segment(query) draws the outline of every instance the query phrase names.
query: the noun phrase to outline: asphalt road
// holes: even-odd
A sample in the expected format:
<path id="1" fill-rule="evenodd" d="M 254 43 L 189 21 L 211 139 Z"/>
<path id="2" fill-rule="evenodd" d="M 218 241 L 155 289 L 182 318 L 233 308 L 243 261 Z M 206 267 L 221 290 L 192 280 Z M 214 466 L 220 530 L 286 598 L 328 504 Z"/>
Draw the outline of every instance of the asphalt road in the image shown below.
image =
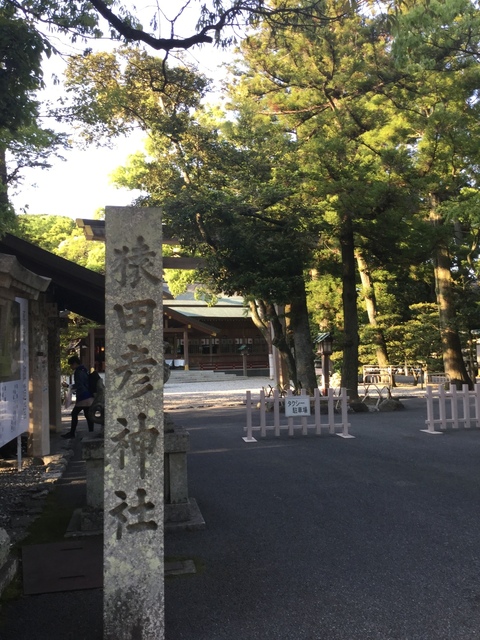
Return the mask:
<path id="1" fill-rule="evenodd" d="M 190 430 L 192 448 L 188 466 L 190 495 L 196 498 L 208 528 L 203 531 L 166 534 L 166 554 L 171 558 L 193 558 L 200 573 L 166 580 L 166 640 L 467 640 L 480 639 L 479 526 L 479 474 L 480 430 L 431 435 L 421 432 L 426 416 L 425 400 L 408 399 L 403 412 L 351 414 L 352 441 L 329 435 L 274 439 L 273 435 L 255 444 L 243 442 L 244 411 L 230 408 L 171 413 L 175 421 Z"/>

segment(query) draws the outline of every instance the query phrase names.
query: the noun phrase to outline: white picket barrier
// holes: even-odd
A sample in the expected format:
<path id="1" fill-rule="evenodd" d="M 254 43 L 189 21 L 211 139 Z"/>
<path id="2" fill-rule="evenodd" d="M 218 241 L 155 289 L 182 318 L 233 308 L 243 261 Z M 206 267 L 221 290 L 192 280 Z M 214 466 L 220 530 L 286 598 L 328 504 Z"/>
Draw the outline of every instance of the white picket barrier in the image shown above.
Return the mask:
<path id="1" fill-rule="evenodd" d="M 426 388 L 427 410 L 427 419 L 426 421 L 427 429 L 420 430 L 430 434 L 441 434 L 449 428 L 458 429 L 461 427 L 468 429 L 475 427 L 480 428 L 480 383 L 476 383 L 473 390 L 469 391 L 468 385 L 463 385 L 461 391 L 457 390 L 454 386 L 448 391 L 441 386 L 436 390 L 429 386 Z M 437 426 L 441 431 L 436 430 Z"/>
<path id="2" fill-rule="evenodd" d="M 286 416 L 281 413 L 281 402 L 285 403 L 288 398 L 299 398 L 290 392 L 282 400 L 277 389 L 273 394 L 273 411 L 267 411 L 267 404 L 264 390 L 260 390 L 259 415 L 259 424 L 253 426 L 254 416 L 257 411 L 253 406 L 251 390 L 246 392 L 246 436 L 242 438 L 246 442 L 258 442 L 252 434 L 257 431 L 262 438 L 266 437 L 268 432 L 273 432 L 276 437 L 280 436 L 282 431 L 287 431 L 289 436 L 294 436 L 297 431 L 306 436 L 312 429 L 316 435 L 321 435 L 322 429 L 344 438 L 354 438 L 349 432 L 347 397 L 346 389 L 342 388 L 339 396 L 335 396 L 333 389 L 328 389 L 328 396 L 321 396 L 319 389 L 314 390 L 313 403 L 310 398 L 310 405 L 313 409 L 312 415 L 299 414 L 298 416 Z M 323 416 L 327 419 L 322 422 L 321 406 L 327 404 L 327 413 Z"/>

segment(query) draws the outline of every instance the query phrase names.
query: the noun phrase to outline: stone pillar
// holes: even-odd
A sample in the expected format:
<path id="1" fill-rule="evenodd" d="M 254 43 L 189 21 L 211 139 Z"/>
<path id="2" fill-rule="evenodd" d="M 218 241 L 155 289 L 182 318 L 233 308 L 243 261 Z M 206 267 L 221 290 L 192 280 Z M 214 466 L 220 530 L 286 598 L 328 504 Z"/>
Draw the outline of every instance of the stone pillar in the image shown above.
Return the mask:
<path id="1" fill-rule="evenodd" d="M 104 640 L 154 640 L 164 638 L 163 492 L 164 480 L 163 411 L 163 335 L 161 231 L 162 223 L 160 209 L 106 207 L 106 387 L 105 430 L 104 557 Z"/>
<path id="2" fill-rule="evenodd" d="M 58 309 L 56 304 L 47 304 L 48 316 L 48 375 L 49 397 L 49 423 L 50 432 L 54 433 L 60 431 L 62 426 L 61 413 L 61 380 L 60 357 L 60 328 L 62 323 L 58 315 Z"/>
<path id="3" fill-rule="evenodd" d="M 38 300 L 29 301 L 29 340 L 30 362 L 29 373 L 30 417 L 29 424 L 28 455 L 40 457 L 50 453 L 48 382 L 48 355 L 47 322 L 44 296 L 39 296 Z"/>

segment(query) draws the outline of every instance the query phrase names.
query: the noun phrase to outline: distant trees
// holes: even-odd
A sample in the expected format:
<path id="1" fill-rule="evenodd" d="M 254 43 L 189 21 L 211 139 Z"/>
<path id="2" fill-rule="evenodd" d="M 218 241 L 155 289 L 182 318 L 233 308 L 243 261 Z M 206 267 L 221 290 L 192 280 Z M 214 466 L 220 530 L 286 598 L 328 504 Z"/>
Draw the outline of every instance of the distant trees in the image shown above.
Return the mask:
<path id="1" fill-rule="evenodd" d="M 105 273 L 105 243 L 87 241 L 82 231 L 76 225 L 74 220 L 65 216 L 24 214 L 17 217 L 13 233 L 18 236 L 48 251 L 91 270 L 101 273 Z"/>

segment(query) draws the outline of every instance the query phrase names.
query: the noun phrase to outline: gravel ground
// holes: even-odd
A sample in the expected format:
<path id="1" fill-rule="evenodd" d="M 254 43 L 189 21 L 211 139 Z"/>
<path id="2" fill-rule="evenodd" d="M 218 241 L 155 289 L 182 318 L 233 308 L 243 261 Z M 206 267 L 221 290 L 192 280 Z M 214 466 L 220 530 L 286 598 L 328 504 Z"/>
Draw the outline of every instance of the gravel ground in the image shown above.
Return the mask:
<path id="1" fill-rule="evenodd" d="M 21 469 L 19 471 L 16 453 L 16 442 L 9 447 L 4 447 L 0 453 L 0 527 L 6 530 L 9 535 L 12 544 L 23 539 L 31 522 L 42 512 L 46 498 L 65 469 L 71 452 L 68 446 L 62 447 L 55 438 L 52 448 L 58 447 L 58 451 L 42 458 L 34 458 L 26 456 L 24 450 L 22 454 Z"/>

